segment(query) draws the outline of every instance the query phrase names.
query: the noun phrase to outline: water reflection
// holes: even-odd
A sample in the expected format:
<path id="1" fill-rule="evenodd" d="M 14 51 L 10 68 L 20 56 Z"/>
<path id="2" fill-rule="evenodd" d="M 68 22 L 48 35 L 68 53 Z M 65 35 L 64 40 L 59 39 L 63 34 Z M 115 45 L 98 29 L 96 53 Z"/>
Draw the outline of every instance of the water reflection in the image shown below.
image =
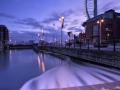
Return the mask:
<path id="1" fill-rule="evenodd" d="M 12 64 L 12 50 L 9 50 L 9 53 L 10 61 Z"/>
<path id="2" fill-rule="evenodd" d="M 9 51 L 7 50 L 0 53 L 0 69 L 4 69 L 8 67 L 9 63 Z"/>
<path id="3" fill-rule="evenodd" d="M 63 60 L 53 56 L 49 55 L 50 54 L 37 53 L 32 50 L 26 49 L 22 49 L 20 50 L 15 50 L 5 51 L 0 53 L 0 90 L 10 90 L 8 89 L 15 90 L 20 89 L 24 83 L 31 79 L 40 75 L 46 71 L 48 71 L 48 70 L 60 65 L 59 60 L 63 61 Z"/>
<path id="4" fill-rule="evenodd" d="M 41 64 L 39 53 L 38 55 L 38 63 L 39 69 Z"/>
<path id="5" fill-rule="evenodd" d="M 45 65 L 43 61 L 42 62 L 42 71 L 45 72 Z"/>
<path id="6" fill-rule="evenodd" d="M 40 53 L 40 56 L 38 53 L 38 64 L 39 68 L 43 69 L 42 70 L 42 72 L 45 72 L 45 68 L 44 57 L 44 53 Z"/>

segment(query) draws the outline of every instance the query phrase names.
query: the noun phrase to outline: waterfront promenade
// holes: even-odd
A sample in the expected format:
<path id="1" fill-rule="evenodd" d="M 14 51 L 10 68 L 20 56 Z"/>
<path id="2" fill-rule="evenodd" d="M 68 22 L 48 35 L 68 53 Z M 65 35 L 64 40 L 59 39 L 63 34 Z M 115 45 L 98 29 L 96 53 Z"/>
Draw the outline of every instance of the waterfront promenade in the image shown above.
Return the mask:
<path id="1" fill-rule="evenodd" d="M 87 61 L 99 64 L 104 64 L 102 65 L 109 66 L 119 68 L 120 68 L 120 53 L 119 55 L 120 50 L 119 46 L 117 46 L 114 48 L 113 46 L 109 46 L 104 48 L 97 48 L 90 45 L 89 44 L 89 48 L 88 46 L 84 46 L 80 48 L 81 47 L 68 47 L 61 45 L 64 47 L 54 46 L 45 46 L 44 49 L 52 52 L 61 54 L 75 58 L 82 59 L 84 60 L 82 61 Z"/>
<path id="2" fill-rule="evenodd" d="M 93 47 L 95 46 L 93 44 L 85 45 L 81 45 L 81 48 L 79 44 L 75 45 L 76 46 L 73 45 L 69 47 L 70 46 L 65 46 L 65 44 L 62 45 L 63 48 L 71 48 L 84 49 L 97 50 L 110 51 L 120 51 L 120 45 L 116 45 L 114 48 L 114 45 L 108 45 L 108 47 L 99 47 L 101 48 L 97 47 Z M 60 45 L 47 45 L 45 46 L 57 47 L 61 47 Z"/>

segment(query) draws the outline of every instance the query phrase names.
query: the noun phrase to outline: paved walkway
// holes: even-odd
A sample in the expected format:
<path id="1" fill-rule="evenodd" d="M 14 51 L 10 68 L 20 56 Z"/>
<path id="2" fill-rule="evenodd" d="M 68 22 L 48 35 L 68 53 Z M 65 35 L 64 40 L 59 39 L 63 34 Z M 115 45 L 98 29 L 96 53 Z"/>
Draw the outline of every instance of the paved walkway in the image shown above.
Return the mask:
<path id="1" fill-rule="evenodd" d="M 107 47 L 101 47 L 100 50 L 110 51 L 114 51 L 114 46 L 110 45 Z M 92 50 L 98 50 L 98 47 L 94 47 L 93 45 L 89 45 L 89 49 Z M 120 45 L 118 46 L 119 45 L 115 46 L 115 51 L 120 51 Z M 82 46 L 81 49 L 88 49 L 88 45 L 84 46 Z M 77 46 L 74 47 L 77 48 L 79 49 L 80 48 L 78 44 Z M 70 48 L 74 48 L 73 44 Z M 60 46 L 55 46 L 54 44 L 54 47 L 58 47 Z M 69 48 L 69 46 L 66 46 L 66 48 Z M 65 45 L 61 46 L 64 47 L 65 47 Z"/>
<path id="2" fill-rule="evenodd" d="M 51 90 L 120 90 L 120 82 L 118 81 L 116 82 L 106 83 L 102 84 L 92 85 L 87 86 L 75 87 L 64 88 L 52 89 L 48 89 Z M 47 89 L 42 89 L 45 90 Z"/>

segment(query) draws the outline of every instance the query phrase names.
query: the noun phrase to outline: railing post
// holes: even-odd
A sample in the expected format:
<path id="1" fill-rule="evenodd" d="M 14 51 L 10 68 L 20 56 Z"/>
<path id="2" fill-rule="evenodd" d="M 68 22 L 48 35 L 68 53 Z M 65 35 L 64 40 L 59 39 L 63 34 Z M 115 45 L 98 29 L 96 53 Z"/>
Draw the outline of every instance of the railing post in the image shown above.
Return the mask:
<path id="1" fill-rule="evenodd" d="M 69 45 L 68 43 L 70 49 L 70 38 L 69 40 Z"/>
<path id="2" fill-rule="evenodd" d="M 75 47 L 75 40 L 74 42 L 74 49 Z"/>
<path id="3" fill-rule="evenodd" d="M 100 50 L 100 37 L 98 37 L 98 50 Z"/>
<path id="4" fill-rule="evenodd" d="M 66 40 L 65 42 L 65 49 L 66 47 Z"/>
<path id="5" fill-rule="evenodd" d="M 79 46 L 80 44 L 80 50 L 81 48 L 81 41 L 80 39 Z"/>
<path id="6" fill-rule="evenodd" d="M 88 40 L 88 51 L 89 49 L 89 38 Z"/>
<path id="7" fill-rule="evenodd" d="M 115 40 L 116 40 L 114 36 L 114 51 L 116 51 L 116 44 Z"/>

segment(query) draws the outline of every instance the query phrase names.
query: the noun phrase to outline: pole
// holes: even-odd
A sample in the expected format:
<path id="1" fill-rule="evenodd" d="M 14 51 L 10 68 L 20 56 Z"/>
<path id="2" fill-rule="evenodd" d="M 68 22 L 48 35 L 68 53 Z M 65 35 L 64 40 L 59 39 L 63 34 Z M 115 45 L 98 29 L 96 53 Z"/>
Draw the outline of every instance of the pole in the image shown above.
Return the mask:
<path id="1" fill-rule="evenodd" d="M 98 50 L 100 50 L 100 44 L 99 41 L 100 43 L 100 38 L 98 36 Z"/>
<path id="2" fill-rule="evenodd" d="M 88 51 L 89 49 L 89 38 L 88 40 Z"/>
<path id="3" fill-rule="evenodd" d="M 81 48 L 81 41 L 80 39 L 79 46 L 80 44 L 80 50 Z"/>
<path id="4" fill-rule="evenodd" d="M 69 45 L 68 43 L 70 49 L 70 36 L 69 38 Z"/>
<path id="5" fill-rule="evenodd" d="M 65 49 L 66 47 L 66 40 L 65 42 Z"/>
<path id="6" fill-rule="evenodd" d="M 115 46 L 116 48 L 115 38 L 114 36 L 114 51 L 116 51 L 116 49 Z"/>
<path id="7" fill-rule="evenodd" d="M 101 20 L 100 22 L 100 45 L 101 43 Z"/>
<path id="8" fill-rule="evenodd" d="M 62 46 L 62 26 L 61 28 L 61 48 Z"/>
<path id="9" fill-rule="evenodd" d="M 74 43 L 74 49 L 75 47 L 75 41 L 73 41 Z"/>

